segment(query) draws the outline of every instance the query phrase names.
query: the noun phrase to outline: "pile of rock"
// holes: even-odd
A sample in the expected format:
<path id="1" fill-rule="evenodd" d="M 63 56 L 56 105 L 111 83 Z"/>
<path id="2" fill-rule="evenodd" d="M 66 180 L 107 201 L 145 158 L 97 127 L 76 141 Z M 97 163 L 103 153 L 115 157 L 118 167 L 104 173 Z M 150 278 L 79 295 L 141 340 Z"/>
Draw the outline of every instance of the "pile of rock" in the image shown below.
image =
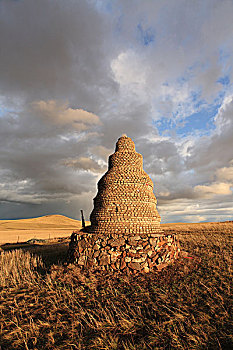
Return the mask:
<path id="1" fill-rule="evenodd" d="M 73 234 L 69 249 L 68 256 L 69 262 L 77 263 L 78 266 L 103 270 L 120 270 L 128 272 L 147 272 L 151 271 L 155 268 L 160 269 L 178 257 L 179 249 L 175 236 L 171 234 L 165 236 L 160 227 L 160 218 L 156 206 L 157 202 L 153 190 L 153 182 L 143 169 L 143 159 L 141 155 L 135 151 L 135 146 L 131 138 L 124 135 L 117 141 L 115 153 L 109 157 L 109 169 L 100 180 L 98 183 L 98 192 L 94 200 L 94 208 L 90 216 L 91 226 L 85 228 L 82 233 L 77 234 Z"/>
<path id="2" fill-rule="evenodd" d="M 124 134 L 118 141 L 116 145 L 116 150 L 114 154 L 109 157 L 109 169 L 101 179 L 98 184 L 98 191 L 97 195 L 94 199 L 94 208 L 90 216 L 91 226 L 88 232 L 97 233 L 124 233 L 133 234 L 161 232 L 160 225 L 160 217 L 156 208 L 157 201 L 153 192 L 153 182 L 143 169 L 143 160 L 142 155 L 136 152 L 134 142 Z"/>
<path id="3" fill-rule="evenodd" d="M 121 270 L 127 273 L 147 272 L 151 271 L 155 268 L 160 269 L 164 267 L 170 262 L 177 258 L 180 250 L 178 243 L 174 235 L 149 234 L 131 235 L 114 234 L 106 235 L 102 234 L 96 235 L 86 233 L 77 234 L 77 239 L 70 243 L 69 256 L 69 261 L 77 264 L 82 268 L 113 271 Z"/>

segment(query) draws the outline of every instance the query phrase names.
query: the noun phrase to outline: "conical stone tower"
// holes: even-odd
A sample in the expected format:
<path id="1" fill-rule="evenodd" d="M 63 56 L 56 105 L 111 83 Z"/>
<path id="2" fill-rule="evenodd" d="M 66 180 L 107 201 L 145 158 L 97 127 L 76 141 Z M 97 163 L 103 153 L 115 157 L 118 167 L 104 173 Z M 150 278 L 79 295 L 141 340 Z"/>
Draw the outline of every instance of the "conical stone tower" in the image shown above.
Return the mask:
<path id="1" fill-rule="evenodd" d="M 157 269 L 159 270 L 176 259 L 179 255 L 179 245 L 174 234 L 164 234 L 160 228 L 160 217 L 157 211 L 156 206 L 157 201 L 153 193 L 153 183 L 143 169 L 143 159 L 141 155 L 135 151 L 135 146 L 133 141 L 125 135 L 124 135 L 117 140 L 115 153 L 109 157 L 109 166 L 108 170 L 98 183 L 98 191 L 94 201 L 94 208 L 90 217 L 91 225 L 83 229 L 72 234 L 68 254 L 68 262 L 76 263 L 81 268 L 129 273 L 149 272 Z"/>
<path id="2" fill-rule="evenodd" d="M 117 140 L 115 153 L 109 157 L 109 166 L 108 170 L 98 183 L 98 191 L 97 195 L 94 199 L 94 208 L 90 216 L 91 224 L 89 232 L 98 233 L 124 233 L 128 234 L 155 233 L 160 231 L 160 217 L 156 208 L 157 201 L 153 192 L 153 182 L 143 169 L 143 159 L 142 155 L 136 152 L 134 143 L 131 138 L 124 135 Z"/>

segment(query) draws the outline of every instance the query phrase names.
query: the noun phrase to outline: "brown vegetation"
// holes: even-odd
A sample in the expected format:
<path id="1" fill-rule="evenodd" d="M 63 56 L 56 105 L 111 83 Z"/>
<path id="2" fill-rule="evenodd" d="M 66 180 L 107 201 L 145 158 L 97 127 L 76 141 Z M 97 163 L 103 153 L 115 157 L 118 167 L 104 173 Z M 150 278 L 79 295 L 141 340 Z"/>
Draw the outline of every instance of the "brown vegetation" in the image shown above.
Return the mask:
<path id="1" fill-rule="evenodd" d="M 233 345 L 232 329 L 231 300 L 232 223 L 228 223 L 224 230 L 209 227 L 208 231 L 198 230 L 198 224 L 194 230 L 187 232 L 185 224 L 179 235 L 181 245 L 187 253 L 174 264 L 160 272 L 134 276 L 99 274 L 81 273 L 79 269 L 73 265 L 65 266 L 58 264 L 45 268 L 41 259 L 25 251 L 1 252 L 1 265 L 2 269 L 0 315 L 1 332 L 0 343 L 3 349 L 128 349 L 230 349 Z M 176 224 L 171 227 L 176 232 Z M 57 250 L 53 248 L 55 257 Z"/>

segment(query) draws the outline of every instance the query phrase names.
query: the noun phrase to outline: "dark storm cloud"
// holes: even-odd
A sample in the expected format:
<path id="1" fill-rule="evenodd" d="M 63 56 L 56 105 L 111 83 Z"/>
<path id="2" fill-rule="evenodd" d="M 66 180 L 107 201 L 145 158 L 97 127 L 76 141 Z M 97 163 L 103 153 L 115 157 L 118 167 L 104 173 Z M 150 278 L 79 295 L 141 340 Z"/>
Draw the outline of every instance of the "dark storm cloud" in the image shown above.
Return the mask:
<path id="1" fill-rule="evenodd" d="M 233 50 L 232 1 L 220 1 L 138 1 L 119 0 L 114 2 L 61 0 L 19 1 L 1 0 L 0 5 L 0 198 L 0 217 L 10 217 L 31 216 L 57 212 L 78 217 L 78 207 L 90 212 L 98 178 L 106 168 L 108 155 L 114 151 L 116 140 L 124 133 L 133 138 L 137 149 L 144 157 L 144 167 L 153 179 L 160 209 L 167 220 L 182 216 L 182 210 L 187 220 L 191 220 L 196 212 L 196 220 L 208 219 L 215 211 L 230 213 L 232 174 L 232 91 L 229 84 L 224 85 L 217 81 L 225 75 L 230 81 L 232 74 L 231 64 Z M 203 136 L 197 132 L 177 137 L 176 128 L 189 116 L 208 104 L 221 105 L 214 122 L 214 128 Z M 173 122 L 174 129 L 163 137 L 156 127 L 156 121 Z M 219 207 L 218 197 L 224 205 Z M 174 215 L 166 214 L 174 211 Z"/>
<path id="2" fill-rule="evenodd" d="M 95 133 L 89 133 L 90 126 L 88 122 L 92 121 L 92 129 L 99 120 L 97 116 L 83 111 L 72 109 L 64 109 L 64 113 L 71 115 L 71 118 L 67 118 L 64 125 L 62 117 L 52 122 L 45 119 L 44 110 L 35 109 L 30 105 L 28 109 L 21 110 L 18 114 L 9 114 L 0 119 L 0 145 L 1 149 L 0 160 L 1 168 L 0 173 L 1 179 L 0 196 L 0 200 L 5 202 L 28 203 L 36 205 L 38 210 L 43 209 L 42 202 L 45 208 L 52 201 L 54 205 L 54 211 L 58 210 L 61 212 L 57 203 L 64 201 L 69 201 L 76 196 L 76 201 L 84 193 L 88 193 L 95 190 L 96 176 L 87 169 L 83 164 L 75 171 L 65 162 L 71 157 L 76 158 L 84 155 L 88 156 L 88 147 L 92 146 L 95 138 Z M 84 132 L 80 132 L 80 121 L 85 125 Z M 78 123 L 73 127 L 73 117 L 77 118 Z"/>
<path id="3" fill-rule="evenodd" d="M 98 12 L 85 1 L 56 1 L 44 0 L 36 1 L 26 0 L 17 2 L 7 0 L 0 2 L 0 30 L 1 52 L 0 69 L 1 73 L 0 88 L 4 95 L 20 96 L 29 100 L 44 100 L 57 98 L 73 100 L 73 103 L 92 109 L 97 103 L 102 93 L 100 90 L 107 86 L 111 89 L 111 83 L 106 65 L 107 50 L 105 44 L 108 34 L 105 17 L 101 16 Z"/>

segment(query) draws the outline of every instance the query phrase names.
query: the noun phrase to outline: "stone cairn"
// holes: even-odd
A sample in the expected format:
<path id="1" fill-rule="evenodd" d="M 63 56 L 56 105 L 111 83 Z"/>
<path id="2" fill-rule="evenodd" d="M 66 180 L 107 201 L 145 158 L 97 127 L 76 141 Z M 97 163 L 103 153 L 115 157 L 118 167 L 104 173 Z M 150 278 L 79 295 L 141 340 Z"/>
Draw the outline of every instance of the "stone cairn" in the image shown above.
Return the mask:
<path id="1" fill-rule="evenodd" d="M 149 272 L 155 269 L 160 270 L 178 257 L 180 251 L 178 242 L 173 234 L 164 234 L 160 227 L 160 218 L 156 206 L 157 202 L 153 190 L 153 182 L 143 169 L 143 159 L 142 155 L 136 152 L 134 143 L 131 138 L 124 135 L 117 140 L 115 153 L 109 157 L 109 165 L 108 170 L 98 182 L 98 192 L 94 200 L 94 208 L 90 216 L 91 226 L 86 227 L 80 232 L 75 232 L 72 234 L 68 254 L 68 262 L 75 263 L 84 268 L 102 270 L 115 271 L 120 270 L 127 273 Z"/>

